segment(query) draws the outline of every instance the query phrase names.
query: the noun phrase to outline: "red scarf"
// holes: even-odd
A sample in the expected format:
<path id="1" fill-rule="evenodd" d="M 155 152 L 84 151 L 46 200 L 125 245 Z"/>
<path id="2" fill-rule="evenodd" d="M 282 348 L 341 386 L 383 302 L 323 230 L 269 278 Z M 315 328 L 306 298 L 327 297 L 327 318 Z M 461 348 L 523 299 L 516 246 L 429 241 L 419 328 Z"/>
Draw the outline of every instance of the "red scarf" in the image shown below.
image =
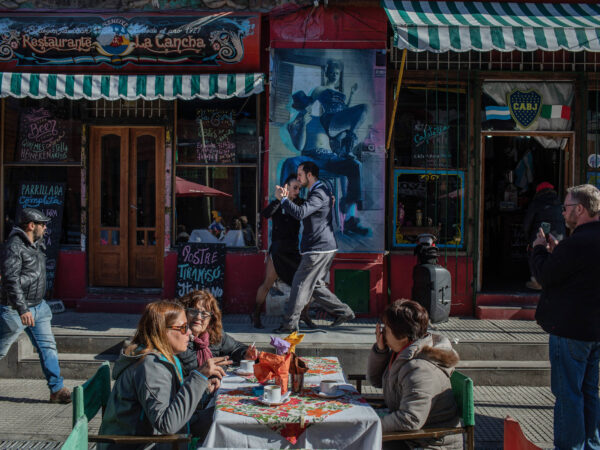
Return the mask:
<path id="1" fill-rule="evenodd" d="M 196 350 L 196 354 L 199 368 L 205 363 L 205 361 L 213 357 L 213 355 L 209 347 L 209 333 L 205 331 L 202 335 L 193 338 L 194 346 Z"/>

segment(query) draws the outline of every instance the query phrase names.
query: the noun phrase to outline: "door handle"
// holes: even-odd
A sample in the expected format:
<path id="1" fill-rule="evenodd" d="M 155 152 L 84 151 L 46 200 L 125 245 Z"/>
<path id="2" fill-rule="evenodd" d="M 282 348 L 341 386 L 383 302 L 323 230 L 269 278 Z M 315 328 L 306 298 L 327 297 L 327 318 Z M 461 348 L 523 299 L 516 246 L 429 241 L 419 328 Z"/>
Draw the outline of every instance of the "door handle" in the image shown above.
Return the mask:
<path id="1" fill-rule="evenodd" d="M 131 208 L 138 210 L 136 209 L 138 209 L 135 205 L 131 204 L 130 207 Z"/>

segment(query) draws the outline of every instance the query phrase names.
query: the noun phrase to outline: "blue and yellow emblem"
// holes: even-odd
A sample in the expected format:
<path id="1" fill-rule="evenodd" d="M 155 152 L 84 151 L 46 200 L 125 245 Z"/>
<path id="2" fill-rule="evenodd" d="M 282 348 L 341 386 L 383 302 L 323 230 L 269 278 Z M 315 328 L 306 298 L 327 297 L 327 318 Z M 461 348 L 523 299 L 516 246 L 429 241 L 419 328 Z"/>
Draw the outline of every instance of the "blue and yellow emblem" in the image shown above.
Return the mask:
<path id="1" fill-rule="evenodd" d="M 542 96 L 535 90 L 522 91 L 518 90 L 513 90 L 507 97 L 507 102 L 509 106 L 510 112 L 513 119 L 521 129 L 526 129 L 532 126 L 540 114 L 542 105 Z"/>

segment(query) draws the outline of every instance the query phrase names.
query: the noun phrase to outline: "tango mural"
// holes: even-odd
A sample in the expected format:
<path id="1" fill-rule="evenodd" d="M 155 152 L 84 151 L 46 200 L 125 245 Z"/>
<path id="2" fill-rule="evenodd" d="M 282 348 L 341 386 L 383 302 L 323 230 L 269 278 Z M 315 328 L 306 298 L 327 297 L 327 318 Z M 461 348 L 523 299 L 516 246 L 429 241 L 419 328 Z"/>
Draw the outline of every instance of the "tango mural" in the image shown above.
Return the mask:
<path id="1" fill-rule="evenodd" d="M 379 50 L 274 49 L 272 53 L 271 76 L 269 159 L 270 174 L 269 187 L 272 196 L 275 185 L 280 184 L 304 161 L 311 160 L 319 166 L 321 180 L 328 184 L 335 197 L 335 207 L 333 221 L 340 252 L 382 252 L 384 247 L 385 175 L 385 59 Z"/>

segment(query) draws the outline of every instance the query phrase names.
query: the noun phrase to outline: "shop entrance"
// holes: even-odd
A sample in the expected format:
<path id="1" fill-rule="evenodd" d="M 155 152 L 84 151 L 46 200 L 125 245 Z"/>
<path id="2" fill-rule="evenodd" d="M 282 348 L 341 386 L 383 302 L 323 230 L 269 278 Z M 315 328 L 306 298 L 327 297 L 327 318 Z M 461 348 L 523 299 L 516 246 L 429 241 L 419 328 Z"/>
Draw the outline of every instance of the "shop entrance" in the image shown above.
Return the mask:
<path id="1" fill-rule="evenodd" d="M 527 134 L 520 132 L 487 132 L 482 138 L 482 150 L 483 162 L 482 166 L 483 186 L 480 221 L 479 291 L 492 292 L 537 292 L 528 288 L 526 284 L 530 279 L 527 248 L 533 231 L 524 229 L 525 219 L 528 207 L 536 192 L 536 187 L 543 182 L 550 183 L 558 194 L 558 201 L 562 201 L 565 187 L 570 185 L 572 173 L 569 157 L 573 140 L 571 133 L 556 133 L 534 132 Z"/>
<path id="2" fill-rule="evenodd" d="M 163 282 L 164 250 L 164 129 L 160 127 L 95 127 L 90 127 L 90 209 L 89 213 L 90 285 L 95 286 L 138 287 L 161 287 Z"/>

